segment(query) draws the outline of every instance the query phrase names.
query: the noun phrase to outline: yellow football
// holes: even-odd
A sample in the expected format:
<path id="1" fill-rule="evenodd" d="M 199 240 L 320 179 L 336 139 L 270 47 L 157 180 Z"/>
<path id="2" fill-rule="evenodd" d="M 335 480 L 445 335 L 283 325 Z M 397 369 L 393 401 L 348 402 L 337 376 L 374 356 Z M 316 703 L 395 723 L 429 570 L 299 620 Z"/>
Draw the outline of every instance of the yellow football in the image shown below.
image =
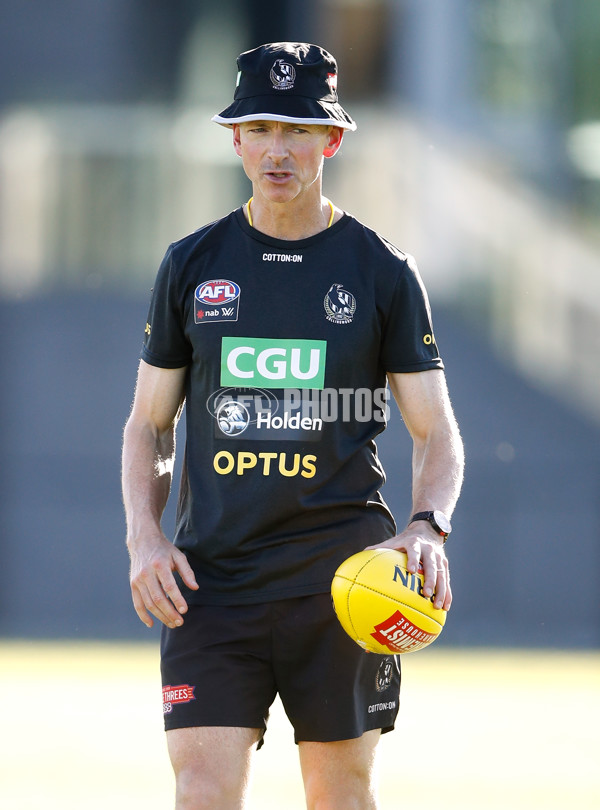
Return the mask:
<path id="1" fill-rule="evenodd" d="M 422 596 L 423 573 L 410 574 L 406 568 L 407 558 L 405 553 L 391 549 L 363 550 L 341 563 L 334 576 L 331 588 L 334 609 L 343 628 L 353 640 L 366 650 L 381 654 L 397 654 L 416 651 L 432 643 L 440 635 L 446 620 L 446 611 L 434 608 L 432 600 Z"/>

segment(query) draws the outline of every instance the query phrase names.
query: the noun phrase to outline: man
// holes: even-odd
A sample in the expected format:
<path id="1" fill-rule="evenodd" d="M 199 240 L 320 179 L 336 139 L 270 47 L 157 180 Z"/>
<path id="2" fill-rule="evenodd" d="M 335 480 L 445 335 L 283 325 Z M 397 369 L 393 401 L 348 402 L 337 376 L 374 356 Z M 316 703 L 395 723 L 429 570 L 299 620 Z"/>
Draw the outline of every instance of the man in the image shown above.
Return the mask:
<path id="1" fill-rule="evenodd" d="M 241 54 L 234 102 L 213 120 L 233 130 L 233 145 L 252 184 L 253 196 L 245 206 L 170 246 L 154 287 L 132 413 L 124 430 L 123 475 L 133 601 L 140 620 L 152 627 L 152 615 L 164 623 L 161 645 L 165 721 L 170 756 L 176 776 L 176 810 L 242 808 L 253 751 L 262 744 L 269 708 L 278 693 L 293 724 L 309 808 L 376 808 L 372 763 L 380 734 L 393 728 L 398 707 L 399 667 L 397 658 L 364 653 L 342 630 L 331 607 L 330 583 L 337 566 L 351 554 L 373 544 L 406 550 L 411 571 L 423 564 L 426 593 L 439 608 L 450 609 L 451 594 L 444 542 L 462 481 L 462 446 L 447 394 L 442 363 L 435 344 L 426 296 L 412 260 L 322 196 L 322 164 L 339 150 L 344 132 L 357 127 L 337 101 L 335 59 L 320 47 L 299 43 L 273 43 Z M 379 491 L 384 479 L 373 439 L 385 426 L 387 379 L 413 440 L 413 519 L 400 534 Z M 164 535 L 159 522 L 169 494 L 175 449 L 175 428 L 185 401 L 187 431 L 174 546 Z"/>

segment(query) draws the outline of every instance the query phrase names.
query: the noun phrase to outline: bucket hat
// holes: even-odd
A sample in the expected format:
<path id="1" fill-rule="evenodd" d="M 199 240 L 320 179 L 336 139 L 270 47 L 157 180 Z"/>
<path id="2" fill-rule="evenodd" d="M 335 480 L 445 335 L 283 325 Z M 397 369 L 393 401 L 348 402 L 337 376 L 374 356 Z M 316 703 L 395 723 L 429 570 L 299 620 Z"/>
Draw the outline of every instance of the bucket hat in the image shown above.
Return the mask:
<path id="1" fill-rule="evenodd" d="M 305 124 L 328 124 L 351 130 L 356 130 L 356 124 L 338 102 L 337 89 L 337 63 L 333 56 L 321 47 L 312 44 L 291 42 L 278 42 L 265 44 L 241 54 L 237 60 L 238 74 L 233 103 L 210 120 L 225 126 L 255 120 L 284 121 Z"/>

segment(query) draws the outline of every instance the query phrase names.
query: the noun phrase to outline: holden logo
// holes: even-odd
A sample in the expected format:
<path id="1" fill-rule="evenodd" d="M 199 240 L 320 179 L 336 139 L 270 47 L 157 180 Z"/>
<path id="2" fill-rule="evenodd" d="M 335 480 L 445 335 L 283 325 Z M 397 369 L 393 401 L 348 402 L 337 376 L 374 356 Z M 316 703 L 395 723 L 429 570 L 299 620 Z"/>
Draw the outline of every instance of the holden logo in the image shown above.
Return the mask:
<path id="1" fill-rule="evenodd" d="M 219 407 L 216 414 L 217 422 L 220 430 L 228 436 L 237 436 L 244 432 L 250 423 L 250 416 L 248 410 L 242 402 L 231 399 L 232 400 L 225 400 Z"/>

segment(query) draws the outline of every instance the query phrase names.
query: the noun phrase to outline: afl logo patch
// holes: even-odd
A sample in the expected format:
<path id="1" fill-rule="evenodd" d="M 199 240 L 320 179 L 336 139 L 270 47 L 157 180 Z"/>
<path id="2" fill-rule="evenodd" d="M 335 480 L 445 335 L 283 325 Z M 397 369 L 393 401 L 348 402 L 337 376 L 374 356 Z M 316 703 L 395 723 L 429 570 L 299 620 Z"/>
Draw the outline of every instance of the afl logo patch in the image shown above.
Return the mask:
<path id="1" fill-rule="evenodd" d="M 340 324 L 347 324 L 352 322 L 356 308 L 356 299 L 351 293 L 342 288 L 342 284 L 332 284 L 324 298 L 324 306 L 327 320 L 333 323 Z"/>
<path id="2" fill-rule="evenodd" d="M 238 317 L 240 294 L 240 287 L 233 281 L 221 279 L 202 282 L 196 289 L 194 295 L 194 318 L 196 324 L 214 322 L 237 321 Z"/>

